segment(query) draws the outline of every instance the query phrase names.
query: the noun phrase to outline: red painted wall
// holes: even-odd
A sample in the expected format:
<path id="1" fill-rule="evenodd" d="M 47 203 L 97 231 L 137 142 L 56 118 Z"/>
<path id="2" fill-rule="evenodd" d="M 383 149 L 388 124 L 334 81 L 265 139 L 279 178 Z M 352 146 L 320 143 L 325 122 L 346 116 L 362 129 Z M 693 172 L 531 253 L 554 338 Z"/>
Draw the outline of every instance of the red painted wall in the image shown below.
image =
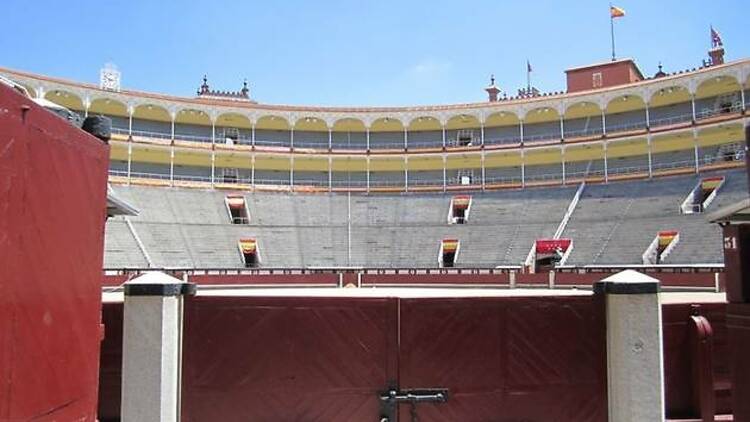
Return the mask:
<path id="1" fill-rule="evenodd" d="M 106 216 L 106 189 L 109 146 L 75 128 L 4 85 L 0 85 L 0 386 L 0 420 L 93 421 L 96 415 L 99 346 L 100 340 L 101 282 L 104 224 Z"/>
<path id="2" fill-rule="evenodd" d="M 610 62 L 584 67 L 566 70 L 567 80 L 567 88 L 568 92 L 575 92 L 608 87 L 613 86 L 622 85 L 642 80 L 642 77 L 632 61 L 619 61 L 615 62 Z M 593 73 L 602 73 L 602 85 L 598 87 L 593 86 Z"/>

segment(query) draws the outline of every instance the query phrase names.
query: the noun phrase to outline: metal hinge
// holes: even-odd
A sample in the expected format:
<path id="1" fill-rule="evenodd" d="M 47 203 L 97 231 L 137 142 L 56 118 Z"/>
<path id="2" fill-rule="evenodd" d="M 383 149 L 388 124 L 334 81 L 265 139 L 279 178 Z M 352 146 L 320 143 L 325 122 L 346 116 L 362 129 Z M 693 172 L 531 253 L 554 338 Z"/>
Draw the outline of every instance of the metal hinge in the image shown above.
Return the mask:
<path id="1" fill-rule="evenodd" d="M 411 405 L 411 418 L 412 422 L 417 422 L 418 420 L 416 404 L 421 403 L 445 403 L 448 399 L 448 389 L 440 388 L 432 389 L 414 389 L 400 390 L 392 389 L 379 393 L 381 408 L 380 422 L 396 422 L 398 408 L 398 404 L 405 403 Z"/>

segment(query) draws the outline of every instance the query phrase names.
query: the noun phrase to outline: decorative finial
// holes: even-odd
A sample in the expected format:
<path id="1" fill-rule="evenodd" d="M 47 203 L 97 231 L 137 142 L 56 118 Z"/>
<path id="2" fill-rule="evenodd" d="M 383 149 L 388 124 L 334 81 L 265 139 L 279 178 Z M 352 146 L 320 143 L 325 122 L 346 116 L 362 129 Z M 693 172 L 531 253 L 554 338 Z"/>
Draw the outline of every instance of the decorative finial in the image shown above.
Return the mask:
<path id="1" fill-rule="evenodd" d="M 491 84 L 489 85 L 495 85 L 495 79 L 494 74 L 491 74 Z"/>

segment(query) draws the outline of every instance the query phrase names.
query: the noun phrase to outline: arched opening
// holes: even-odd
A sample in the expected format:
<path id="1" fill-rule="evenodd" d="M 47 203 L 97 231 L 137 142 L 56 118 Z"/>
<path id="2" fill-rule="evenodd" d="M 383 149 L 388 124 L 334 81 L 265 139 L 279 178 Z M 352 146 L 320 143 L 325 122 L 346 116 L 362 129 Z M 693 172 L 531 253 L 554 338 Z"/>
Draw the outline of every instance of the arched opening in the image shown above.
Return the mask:
<path id="1" fill-rule="evenodd" d="M 598 136 L 602 134 L 602 111 L 598 104 L 590 101 L 584 101 L 571 104 L 566 108 L 563 118 L 564 125 L 564 139 Z"/>
<path id="2" fill-rule="evenodd" d="M 505 111 L 500 111 L 489 115 L 485 122 L 485 136 L 484 138 L 485 144 L 516 144 L 520 143 L 520 119 L 516 113 Z"/>
<path id="3" fill-rule="evenodd" d="M 174 129 L 175 133 L 175 139 L 191 141 L 206 142 L 213 142 L 212 133 L 211 120 L 207 113 L 201 110 L 191 109 L 182 109 L 176 113 Z"/>
<path id="4" fill-rule="evenodd" d="M 411 120 L 407 126 L 408 134 L 409 147 L 415 148 L 426 147 L 442 147 L 443 143 L 443 135 L 442 126 L 440 122 L 437 118 L 429 116 L 420 116 Z"/>
<path id="5" fill-rule="evenodd" d="M 361 120 L 352 118 L 344 118 L 336 121 L 332 128 L 332 148 L 337 149 L 353 149 L 362 150 L 366 149 L 367 140 L 366 137 L 366 129 L 365 125 Z"/>
<path id="6" fill-rule="evenodd" d="M 660 89 L 652 94 L 649 101 L 649 119 L 651 127 L 670 125 L 692 121 L 692 110 L 691 97 L 687 88 L 682 86 L 672 86 Z"/>
<path id="7" fill-rule="evenodd" d="M 404 148 L 404 134 L 405 128 L 402 122 L 398 119 L 388 117 L 376 119 L 370 126 L 370 149 L 400 149 Z M 409 134 L 408 147 L 418 147 L 418 143 L 412 143 L 411 134 Z"/>
<path id="8" fill-rule="evenodd" d="M 266 115 L 261 117 L 256 121 L 255 140 L 255 145 L 278 147 L 291 147 L 291 125 L 284 117 L 273 115 Z"/>
<path id="9" fill-rule="evenodd" d="M 736 113 L 742 110 L 741 86 L 738 80 L 732 76 L 716 76 L 704 80 L 697 86 L 695 97 L 696 119 L 707 118 L 722 114 Z"/>
<path id="10" fill-rule="evenodd" d="M 299 119 L 295 122 L 294 129 L 294 141 L 295 147 L 303 147 L 321 149 L 328 149 L 328 125 L 323 119 L 308 116 Z"/>
<path id="11" fill-rule="evenodd" d="M 605 119 L 606 131 L 608 133 L 636 131 L 641 131 L 646 129 L 646 104 L 642 97 L 636 95 L 626 94 L 611 99 L 607 104 L 605 109 L 606 115 Z"/>
<path id="12" fill-rule="evenodd" d="M 231 113 L 224 113 L 218 116 L 216 120 L 216 143 L 224 143 L 228 145 L 241 144 L 248 145 L 252 143 L 252 121 L 245 115 L 233 112 Z"/>
<path id="13" fill-rule="evenodd" d="M 143 104 L 134 108 L 133 117 L 133 136 L 144 137 L 168 140 L 171 140 L 171 116 L 168 110 L 160 106 L 149 104 Z"/>
<path id="14" fill-rule="evenodd" d="M 80 113 L 82 116 L 85 108 L 82 99 L 77 95 L 71 92 L 62 90 L 53 90 L 45 94 L 44 98 L 52 102 L 61 106 Z"/>
<path id="15" fill-rule="evenodd" d="M 123 103 L 119 101 L 107 98 L 99 98 L 92 101 L 89 108 L 89 115 L 104 115 L 110 117 L 112 121 L 112 133 L 127 136 L 129 127 L 129 116 L 127 106 Z"/>
<path id="16" fill-rule="evenodd" d="M 523 119 L 524 121 L 523 136 L 524 143 L 545 142 L 553 140 L 561 140 L 562 136 L 560 124 L 560 116 L 557 110 L 551 107 L 539 107 L 527 111 Z"/>
<path id="17" fill-rule="evenodd" d="M 476 116 L 468 114 L 462 114 L 451 117 L 446 123 L 446 145 L 449 147 L 461 147 L 481 144 L 481 124 L 479 120 Z"/>

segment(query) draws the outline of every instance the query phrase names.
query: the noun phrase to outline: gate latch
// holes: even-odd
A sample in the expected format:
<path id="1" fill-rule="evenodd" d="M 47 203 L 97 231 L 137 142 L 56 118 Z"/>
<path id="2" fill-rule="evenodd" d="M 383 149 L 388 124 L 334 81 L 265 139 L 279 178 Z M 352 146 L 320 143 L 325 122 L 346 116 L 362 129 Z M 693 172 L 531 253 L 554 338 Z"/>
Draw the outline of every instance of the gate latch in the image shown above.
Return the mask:
<path id="1" fill-rule="evenodd" d="M 445 403 L 448 399 L 448 389 L 440 388 L 432 389 L 411 389 L 401 390 L 391 389 L 379 394 L 381 405 L 381 415 L 380 422 L 395 422 L 398 408 L 398 404 L 403 403 L 411 404 L 412 421 L 417 421 L 416 410 L 416 404 L 421 403 Z"/>

